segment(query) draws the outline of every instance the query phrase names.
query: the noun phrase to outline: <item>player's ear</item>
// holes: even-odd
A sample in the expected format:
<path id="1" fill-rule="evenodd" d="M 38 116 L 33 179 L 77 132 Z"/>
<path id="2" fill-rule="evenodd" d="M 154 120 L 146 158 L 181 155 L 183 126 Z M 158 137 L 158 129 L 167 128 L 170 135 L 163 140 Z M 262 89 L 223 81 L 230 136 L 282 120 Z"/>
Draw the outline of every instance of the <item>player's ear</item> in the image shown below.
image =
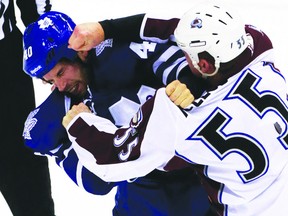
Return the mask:
<path id="1" fill-rule="evenodd" d="M 205 59 L 199 59 L 199 60 L 198 64 L 200 68 L 203 73 L 207 73 L 207 74 L 211 73 L 215 71 L 215 66 Z"/>
<path id="2" fill-rule="evenodd" d="M 86 62 L 87 61 L 88 51 L 78 51 L 77 54 L 80 59 L 84 62 Z"/>

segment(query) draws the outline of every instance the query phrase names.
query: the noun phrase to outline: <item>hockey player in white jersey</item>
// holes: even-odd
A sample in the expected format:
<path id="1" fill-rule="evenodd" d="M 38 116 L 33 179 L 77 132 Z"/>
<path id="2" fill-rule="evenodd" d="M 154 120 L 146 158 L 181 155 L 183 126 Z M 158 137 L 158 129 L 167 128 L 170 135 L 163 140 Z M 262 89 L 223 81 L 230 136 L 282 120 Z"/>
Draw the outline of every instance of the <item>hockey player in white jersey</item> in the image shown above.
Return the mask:
<path id="1" fill-rule="evenodd" d="M 268 37 L 261 31 L 250 25 L 244 25 L 237 13 L 233 9 L 223 7 L 219 5 L 199 5 L 186 13 L 181 19 L 175 31 L 175 38 L 180 48 L 184 51 L 192 73 L 202 76 L 210 85 L 209 89 L 187 109 L 178 109 L 167 97 L 164 89 L 159 90 L 154 98 L 146 102 L 131 121 L 129 127 L 118 129 L 110 122 L 102 118 L 90 114 L 89 109 L 82 104 L 73 107 L 63 119 L 63 124 L 66 128 L 80 161 L 91 171 L 106 181 L 117 181 L 136 178 L 144 175 L 156 168 L 162 170 L 170 170 L 174 168 L 173 160 L 176 157 L 197 168 L 209 195 L 211 201 L 219 215 L 270 215 L 286 215 L 288 210 L 286 203 L 288 199 L 288 150 L 288 107 L 285 77 L 274 65 L 273 47 Z M 97 151 L 104 143 L 110 142 L 111 148 L 104 152 Z M 89 134 L 89 140 L 85 135 Z"/>

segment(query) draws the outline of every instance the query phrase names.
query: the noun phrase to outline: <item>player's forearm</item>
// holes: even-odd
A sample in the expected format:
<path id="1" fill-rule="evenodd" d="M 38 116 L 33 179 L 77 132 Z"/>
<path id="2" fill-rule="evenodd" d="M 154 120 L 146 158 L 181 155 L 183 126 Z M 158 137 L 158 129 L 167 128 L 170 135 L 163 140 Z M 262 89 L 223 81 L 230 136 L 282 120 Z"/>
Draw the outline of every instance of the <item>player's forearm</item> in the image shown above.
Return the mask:
<path id="1" fill-rule="evenodd" d="M 98 177 L 94 174 L 87 170 L 81 163 L 76 155 L 75 151 L 72 149 L 68 150 L 60 157 L 55 157 L 56 162 L 68 176 L 75 184 L 89 193 L 97 195 L 103 195 L 108 194 L 111 190 L 116 184 L 114 183 L 109 183 L 105 182 Z"/>
<path id="2" fill-rule="evenodd" d="M 140 30 L 143 19 L 145 14 L 137 14 L 139 15 L 135 15 L 116 19 L 105 20 L 99 22 L 104 30 L 105 35 L 105 39 L 110 38 L 111 38 L 122 41 L 136 41 L 140 40 Z"/>
<path id="3" fill-rule="evenodd" d="M 153 17 L 148 14 L 140 14 L 116 19 L 105 20 L 99 22 L 101 25 L 105 33 L 105 39 L 109 38 L 113 38 L 117 40 L 129 42 L 130 41 L 146 40 L 161 43 L 165 43 L 170 40 L 170 41 L 174 41 L 173 34 L 174 36 L 174 31 L 179 22 L 179 18 L 165 18 L 160 16 L 158 17 Z"/>
<path id="4" fill-rule="evenodd" d="M 174 150 L 175 136 L 177 128 L 175 122 L 180 117 L 184 114 L 166 97 L 165 89 L 161 89 L 159 96 L 149 100 L 145 103 L 131 121 L 130 127 L 117 128 L 109 121 L 89 113 L 81 113 L 74 118 L 66 128 L 73 147 L 81 163 L 90 171 L 105 181 L 110 182 L 116 182 L 131 179 L 138 177 L 144 176 L 156 168 L 162 169 L 165 165 L 174 155 Z M 169 111 L 165 114 L 164 110 L 169 110 L 174 109 L 177 111 L 173 113 Z"/>

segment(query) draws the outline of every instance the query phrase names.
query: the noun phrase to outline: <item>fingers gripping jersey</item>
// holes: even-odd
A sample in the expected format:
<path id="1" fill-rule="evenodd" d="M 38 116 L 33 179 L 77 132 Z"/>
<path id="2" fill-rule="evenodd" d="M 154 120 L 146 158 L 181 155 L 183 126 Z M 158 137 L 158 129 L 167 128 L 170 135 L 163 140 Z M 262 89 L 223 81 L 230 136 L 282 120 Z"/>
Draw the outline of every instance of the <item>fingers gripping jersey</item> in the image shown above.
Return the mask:
<path id="1" fill-rule="evenodd" d="M 215 198 L 218 203 L 223 204 L 224 208 L 219 211 L 219 215 L 282 215 L 288 211 L 286 203 L 288 196 L 287 180 L 288 176 L 288 106 L 285 79 L 270 61 L 270 51 L 266 51 L 239 73 L 230 78 L 226 84 L 207 94 L 194 102 L 187 112 L 187 117 L 175 106 L 166 97 L 164 90 L 158 91 L 154 99 L 149 101 L 137 114 L 132 120 L 129 128 L 118 130 L 110 123 L 98 117 L 87 114 L 81 114 L 69 126 L 68 132 L 78 155 L 88 169 L 106 181 L 117 181 L 142 176 L 154 168 L 164 169 L 166 164 L 175 154 L 188 162 L 205 165 L 206 169 L 205 176 L 214 181 L 219 183 L 210 196 Z M 95 147 L 88 146 L 82 142 L 86 128 L 97 132 L 93 138 Z M 105 152 L 97 152 L 102 144 L 102 137 L 106 137 L 105 142 L 109 141 L 111 148 Z M 119 156 L 122 151 L 128 154 L 124 159 Z M 105 162 L 102 158 L 101 154 L 105 154 Z M 118 142 L 121 138 L 122 142 Z M 110 163 L 106 165 L 102 163 Z"/>

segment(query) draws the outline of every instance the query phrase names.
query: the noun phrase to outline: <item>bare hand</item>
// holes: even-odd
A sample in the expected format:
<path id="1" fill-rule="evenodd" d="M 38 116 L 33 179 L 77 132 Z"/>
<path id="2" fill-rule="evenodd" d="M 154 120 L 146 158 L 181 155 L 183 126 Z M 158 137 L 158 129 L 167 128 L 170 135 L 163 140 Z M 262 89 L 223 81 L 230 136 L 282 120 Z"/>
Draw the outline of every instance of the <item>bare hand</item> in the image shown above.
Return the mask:
<path id="1" fill-rule="evenodd" d="M 84 112 L 91 113 L 90 109 L 83 103 L 81 103 L 77 105 L 73 105 L 71 109 L 67 112 L 65 116 L 63 117 L 62 124 L 65 128 L 67 127 L 74 117 L 80 113 Z"/>
<path id="2" fill-rule="evenodd" d="M 99 44 L 103 41 L 104 41 L 104 31 L 101 25 L 97 22 L 89 23 L 84 23 L 76 25 L 76 26 L 68 42 L 69 43 L 68 47 L 75 50 L 76 51 L 88 51 Z"/>
<path id="3" fill-rule="evenodd" d="M 174 102 L 174 104 L 183 108 L 187 107 L 189 105 L 194 101 L 194 97 L 191 93 L 190 91 L 185 84 L 181 83 L 179 80 L 175 80 L 166 86 L 166 93 L 172 102 Z"/>

